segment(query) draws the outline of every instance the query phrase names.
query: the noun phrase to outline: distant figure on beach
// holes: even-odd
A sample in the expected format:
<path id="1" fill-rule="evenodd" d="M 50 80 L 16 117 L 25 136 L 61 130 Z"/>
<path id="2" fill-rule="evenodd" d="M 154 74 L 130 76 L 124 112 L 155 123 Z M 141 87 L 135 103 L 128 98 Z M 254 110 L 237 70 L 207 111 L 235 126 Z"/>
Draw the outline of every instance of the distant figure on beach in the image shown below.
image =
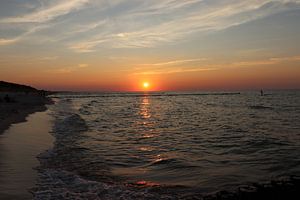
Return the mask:
<path id="1" fill-rule="evenodd" d="M 4 99 L 6 103 L 9 103 L 11 100 L 9 96 L 7 95 L 5 95 Z"/>
<path id="2" fill-rule="evenodd" d="M 260 94 L 261 92 L 261 96 L 264 96 L 264 93 L 262 89 L 261 88 Z"/>

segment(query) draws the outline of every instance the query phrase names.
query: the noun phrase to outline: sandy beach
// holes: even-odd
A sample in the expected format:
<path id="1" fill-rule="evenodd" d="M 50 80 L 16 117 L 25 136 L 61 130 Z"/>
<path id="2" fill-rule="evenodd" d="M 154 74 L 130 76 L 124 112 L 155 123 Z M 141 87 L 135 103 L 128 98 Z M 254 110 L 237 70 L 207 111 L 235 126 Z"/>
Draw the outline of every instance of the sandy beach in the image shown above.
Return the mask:
<path id="1" fill-rule="evenodd" d="M 5 130 L 9 128 L 10 125 L 14 123 L 18 123 L 24 121 L 26 117 L 30 114 L 38 111 L 42 111 L 46 110 L 46 108 L 45 104 L 50 103 L 52 102 L 47 98 L 42 96 L 38 93 L 34 93 L 6 92 L 0 92 L 0 134 L 2 134 Z M 10 102 L 6 102 L 4 98 L 7 96 L 10 98 Z"/>
<path id="2" fill-rule="evenodd" d="M 0 135 L 0 199 L 32 199 L 32 195 L 29 190 L 35 186 L 38 175 L 36 168 L 39 166 L 39 161 L 37 157 L 40 153 L 50 149 L 53 143 L 53 138 L 50 134 L 51 126 L 51 118 L 47 110 L 40 112 L 36 112 L 27 116 L 25 122 L 14 123 Z"/>

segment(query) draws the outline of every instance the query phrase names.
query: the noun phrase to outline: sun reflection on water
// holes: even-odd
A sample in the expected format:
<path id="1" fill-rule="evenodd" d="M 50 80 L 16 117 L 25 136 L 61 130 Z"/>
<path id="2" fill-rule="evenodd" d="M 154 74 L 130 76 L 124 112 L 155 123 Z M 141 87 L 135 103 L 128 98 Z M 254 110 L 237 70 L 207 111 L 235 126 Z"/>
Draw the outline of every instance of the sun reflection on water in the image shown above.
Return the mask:
<path id="1" fill-rule="evenodd" d="M 153 148 L 151 147 L 140 147 L 139 150 L 142 151 L 153 151 Z"/>
<path id="2" fill-rule="evenodd" d="M 161 184 L 149 181 L 141 180 L 143 181 L 138 181 L 134 184 L 140 187 L 153 187 L 158 186 Z"/>
<path id="3" fill-rule="evenodd" d="M 150 105 L 150 101 L 148 96 L 144 96 L 142 99 L 142 100 L 140 108 L 140 114 L 143 119 L 147 119 L 151 118 L 150 107 L 149 109 Z"/>
<path id="4" fill-rule="evenodd" d="M 141 98 L 140 103 L 139 110 L 140 120 L 137 122 L 140 128 L 144 130 L 141 135 L 142 138 L 144 139 L 156 137 L 156 135 L 153 131 L 155 127 L 154 127 L 155 125 L 153 121 L 153 117 L 151 113 L 151 109 L 152 103 L 151 105 L 151 100 L 147 94 L 146 94 Z"/>
<path id="5" fill-rule="evenodd" d="M 153 138 L 157 135 L 156 134 L 147 133 L 143 134 L 142 138 L 143 137 L 145 139 L 149 138 Z"/>

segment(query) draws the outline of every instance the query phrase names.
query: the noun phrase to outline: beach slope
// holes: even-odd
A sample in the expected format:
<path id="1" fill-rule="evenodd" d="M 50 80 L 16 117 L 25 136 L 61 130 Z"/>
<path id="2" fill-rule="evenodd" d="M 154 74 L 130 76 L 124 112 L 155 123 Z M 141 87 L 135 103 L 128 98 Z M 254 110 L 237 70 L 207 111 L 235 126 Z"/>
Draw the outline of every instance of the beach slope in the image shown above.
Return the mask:
<path id="1" fill-rule="evenodd" d="M 46 103 L 51 103 L 50 99 L 46 97 L 47 91 L 38 90 L 34 88 L 29 86 L 12 83 L 0 81 L 0 135 L 7 129 L 8 129 L 11 124 L 20 122 L 25 121 L 26 117 L 30 114 L 35 112 L 40 111 L 46 110 Z"/>

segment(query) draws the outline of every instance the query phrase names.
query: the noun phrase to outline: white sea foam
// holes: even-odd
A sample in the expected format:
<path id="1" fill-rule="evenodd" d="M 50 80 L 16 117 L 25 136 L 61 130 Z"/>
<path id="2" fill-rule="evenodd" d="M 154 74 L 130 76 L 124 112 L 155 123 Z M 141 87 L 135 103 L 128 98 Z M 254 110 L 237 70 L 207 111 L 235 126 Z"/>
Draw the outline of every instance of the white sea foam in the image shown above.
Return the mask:
<path id="1" fill-rule="evenodd" d="M 82 200 L 91 199 L 95 200 L 100 199 L 110 200 L 121 199 L 131 200 L 142 199 L 173 199 L 171 195 L 162 195 L 158 193 L 154 192 L 149 192 L 147 188 L 139 189 L 132 187 L 128 187 L 124 185 L 118 184 L 110 184 L 86 180 L 79 176 L 72 173 L 66 171 L 58 170 L 46 169 L 48 170 L 42 170 L 40 174 L 40 180 L 39 187 L 33 191 L 35 200 L 50 200 L 54 199 L 58 200 L 63 199 L 73 199 Z"/>

